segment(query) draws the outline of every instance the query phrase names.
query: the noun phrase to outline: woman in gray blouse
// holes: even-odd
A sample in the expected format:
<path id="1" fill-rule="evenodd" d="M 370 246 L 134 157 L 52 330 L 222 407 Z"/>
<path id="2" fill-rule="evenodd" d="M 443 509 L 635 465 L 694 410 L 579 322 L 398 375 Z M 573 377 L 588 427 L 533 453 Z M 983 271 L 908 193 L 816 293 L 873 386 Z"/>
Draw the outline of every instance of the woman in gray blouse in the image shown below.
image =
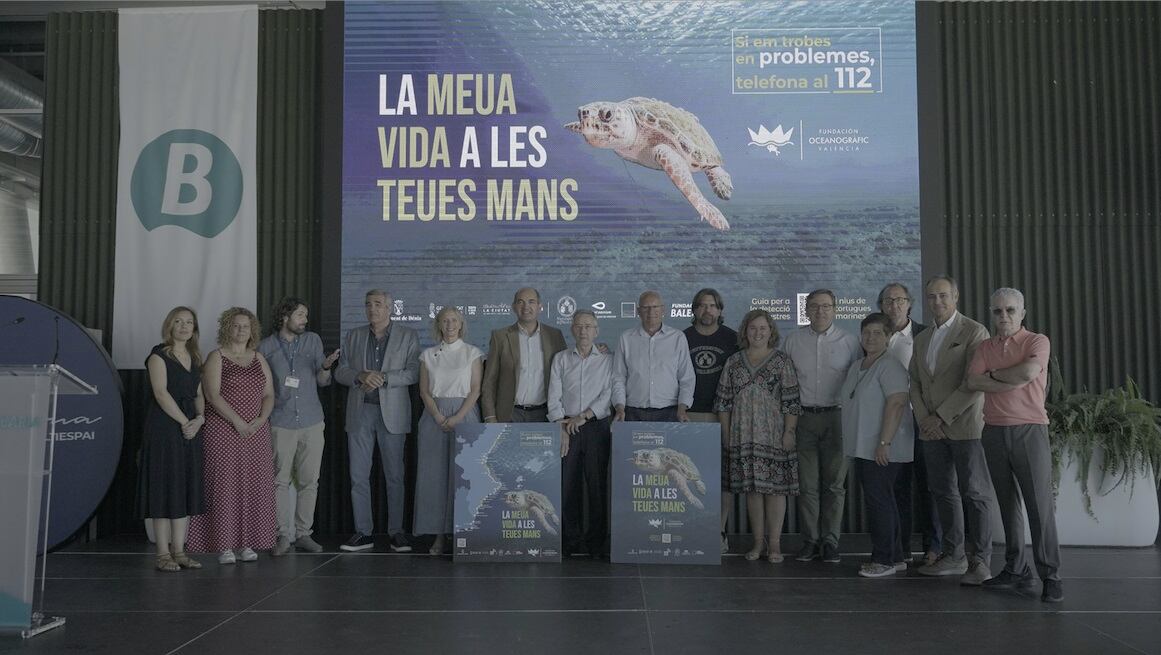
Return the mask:
<path id="1" fill-rule="evenodd" d="M 861 322 L 860 341 L 866 356 L 850 365 L 841 392 L 844 454 L 852 458 L 862 485 L 869 518 L 872 544 L 871 561 L 861 567 L 859 575 L 865 577 L 884 577 L 906 570 L 906 549 L 899 531 L 899 515 L 894 495 L 894 484 L 903 463 L 912 461 L 914 448 L 908 399 L 909 385 L 908 373 L 896 359 L 885 355 L 892 330 L 891 320 L 884 313 L 872 313 Z"/>

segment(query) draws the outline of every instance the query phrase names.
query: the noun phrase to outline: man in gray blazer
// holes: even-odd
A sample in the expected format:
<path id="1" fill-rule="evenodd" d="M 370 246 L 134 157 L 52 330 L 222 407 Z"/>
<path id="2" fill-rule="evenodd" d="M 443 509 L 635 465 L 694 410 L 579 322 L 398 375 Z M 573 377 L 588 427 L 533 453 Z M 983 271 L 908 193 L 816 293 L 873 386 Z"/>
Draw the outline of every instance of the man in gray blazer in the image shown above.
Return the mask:
<path id="1" fill-rule="evenodd" d="M 915 336 L 913 354 L 909 367 L 911 383 L 910 394 L 915 417 L 919 425 L 930 490 L 936 500 L 943 531 L 942 553 L 935 563 L 918 568 L 919 574 L 935 576 L 961 575 L 961 584 L 980 585 L 990 577 L 991 537 L 991 507 L 994 502 L 994 493 L 981 441 L 983 394 L 967 388 L 967 371 L 977 346 L 990 336 L 984 326 L 958 313 L 957 308 L 959 293 L 955 280 L 946 276 L 935 276 L 925 284 L 925 296 L 935 324 Z M 964 519 L 966 513 L 972 541 L 971 548 L 965 554 Z"/>
<path id="2" fill-rule="evenodd" d="M 565 350 L 566 345 L 561 331 L 539 321 L 541 306 L 539 291 L 533 288 L 521 288 L 515 294 L 512 307 L 517 319 L 516 324 L 492 331 L 481 389 L 481 403 L 485 422 L 547 422 L 547 395 L 552 359 L 559 352 Z"/>
<path id="3" fill-rule="evenodd" d="M 409 552 L 411 548 L 402 528 L 404 497 L 404 442 L 411 425 L 411 403 L 408 387 L 419 380 L 419 343 L 414 329 L 391 323 L 392 297 L 384 291 L 375 288 L 365 294 L 365 308 L 369 326 L 351 329 L 345 337 L 334 379 L 349 387 L 346 415 L 352 505 L 356 532 L 340 549 L 352 552 L 371 549 L 374 545 L 369 477 L 374 449 L 377 442 L 386 483 L 390 548 L 396 552 Z"/>

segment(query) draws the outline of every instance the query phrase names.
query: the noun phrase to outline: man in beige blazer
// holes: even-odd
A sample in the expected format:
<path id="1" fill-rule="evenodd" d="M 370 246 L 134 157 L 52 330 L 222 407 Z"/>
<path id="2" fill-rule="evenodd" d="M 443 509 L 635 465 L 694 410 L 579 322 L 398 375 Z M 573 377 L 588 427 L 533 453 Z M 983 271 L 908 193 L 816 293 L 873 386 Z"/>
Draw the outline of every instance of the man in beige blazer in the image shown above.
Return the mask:
<path id="1" fill-rule="evenodd" d="M 510 326 L 492 332 L 486 362 L 481 394 L 482 408 L 485 422 L 547 422 L 547 393 L 553 355 L 567 348 L 561 330 L 542 324 L 539 320 L 541 305 L 539 292 L 533 288 L 522 288 L 516 292 L 512 306 L 517 322 Z"/>
<path id="2" fill-rule="evenodd" d="M 935 576 L 961 575 L 961 584 L 980 585 L 990 577 L 991 537 L 991 507 L 994 502 L 994 493 L 981 442 L 983 394 L 966 388 L 967 370 L 977 346 L 990 336 L 984 326 L 958 313 L 959 292 L 955 280 L 946 276 L 935 276 L 925 284 L 925 295 L 933 320 L 933 326 L 915 336 L 913 354 L 909 368 L 911 383 L 910 394 L 915 417 L 919 424 L 930 490 L 936 501 L 943 530 L 942 554 L 933 564 L 920 567 L 918 573 Z M 966 513 L 971 542 L 965 554 L 964 517 Z"/>

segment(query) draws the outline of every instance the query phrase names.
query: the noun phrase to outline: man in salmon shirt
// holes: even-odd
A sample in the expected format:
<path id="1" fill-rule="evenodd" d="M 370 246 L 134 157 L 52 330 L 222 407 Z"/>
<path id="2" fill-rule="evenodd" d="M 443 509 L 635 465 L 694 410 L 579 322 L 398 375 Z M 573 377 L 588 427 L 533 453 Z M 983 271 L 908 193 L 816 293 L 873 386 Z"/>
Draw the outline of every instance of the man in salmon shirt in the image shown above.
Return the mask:
<path id="1" fill-rule="evenodd" d="M 969 366 L 968 388 L 984 392 L 984 423 L 982 441 L 1006 536 L 1006 564 L 1000 575 L 982 584 L 989 588 L 1030 590 L 1033 580 L 1024 547 L 1024 522 L 1021 510 L 1021 496 L 1028 513 L 1033 546 L 1032 552 L 1037 571 L 1043 583 L 1041 601 L 1060 602 L 1064 597 L 1059 575 L 1060 557 L 1055 520 L 1052 488 L 1051 453 L 1047 427 L 1049 422 L 1045 407 L 1047 374 L 1050 352 L 1049 338 L 1021 327 L 1026 314 L 1024 296 L 1018 289 L 1000 288 L 993 293 L 990 301 L 994 335 L 979 345 Z"/>

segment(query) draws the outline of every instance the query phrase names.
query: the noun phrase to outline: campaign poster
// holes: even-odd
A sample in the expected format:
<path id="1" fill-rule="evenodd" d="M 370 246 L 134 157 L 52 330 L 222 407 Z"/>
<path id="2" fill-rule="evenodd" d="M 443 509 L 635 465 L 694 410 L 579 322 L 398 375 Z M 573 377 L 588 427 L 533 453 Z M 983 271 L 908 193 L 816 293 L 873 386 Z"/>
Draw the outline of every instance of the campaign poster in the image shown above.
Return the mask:
<path id="1" fill-rule="evenodd" d="M 720 426 L 714 423 L 616 422 L 612 427 L 611 544 L 611 561 L 621 563 L 720 564 Z"/>
<path id="2" fill-rule="evenodd" d="M 457 426 L 456 431 L 456 471 L 454 513 L 454 560 L 458 562 L 533 562 L 560 561 L 562 524 L 561 505 L 560 426 L 555 423 L 495 423 Z"/>
<path id="3" fill-rule="evenodd" d="M 467 320 L 469 342 L 486 349 L 490 331 L 513 322 L 510 306 L 516 289 L 529 285 L 541 291 L 543 321 L 566 329 L 577 309 L 593 310 L 610 342 L 637 322 L 636 303 L 643 290 L 659 290 L 672 326 L 690 321 L 694 292 L 713 286 L 724 295 L 726 323 L 735 327 L 750 308 L 770 311 L 783 333 L 805 324 L 805 296 L 819 287 L 835 292 L 837 324 L 855 332 L 886 282 L 902 281 L 916 294 L 921 279 L 914 0 L 744 1 L 499 0 L 484 2 L 345 2 L 341 321 L 345 330 L 364 322 L 363 293 L 378 287 L 393 293 L 394 321 L 424 328 L 444 305 L 458 306 Z"/>

